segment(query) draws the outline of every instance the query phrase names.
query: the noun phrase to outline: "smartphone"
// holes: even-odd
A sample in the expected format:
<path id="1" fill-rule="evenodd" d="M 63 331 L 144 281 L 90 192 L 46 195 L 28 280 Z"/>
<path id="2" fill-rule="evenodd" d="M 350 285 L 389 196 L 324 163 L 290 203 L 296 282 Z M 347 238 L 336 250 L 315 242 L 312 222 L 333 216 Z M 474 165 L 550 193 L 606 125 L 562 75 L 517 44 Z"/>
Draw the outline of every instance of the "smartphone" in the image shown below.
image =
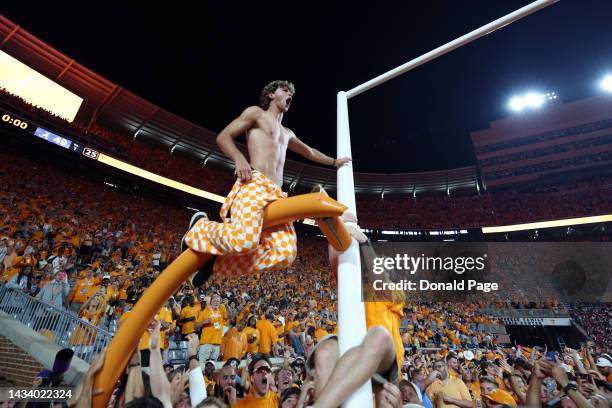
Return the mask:
<path id="1" fill-rule="evenodd" d="M 548 351 L 547 353 L 546 351 L 546 357 L 549 361 L 553 362 L 555 362 L 557 361 L 556 357 L 556 353 L 552 351 Z"/>

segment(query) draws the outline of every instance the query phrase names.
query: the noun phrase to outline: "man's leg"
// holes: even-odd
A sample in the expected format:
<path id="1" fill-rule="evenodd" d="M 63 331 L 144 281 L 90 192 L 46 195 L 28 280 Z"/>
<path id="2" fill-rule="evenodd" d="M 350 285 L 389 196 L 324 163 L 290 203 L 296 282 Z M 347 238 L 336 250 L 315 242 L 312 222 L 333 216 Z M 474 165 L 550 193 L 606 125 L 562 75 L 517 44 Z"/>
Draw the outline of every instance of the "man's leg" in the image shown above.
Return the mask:
<path id="1" fill-rule="evenodd" d="M 231 222 L 222 223 L 211 221 L 206 218 L 200 218 L 187 233 L 184 239 L 185 244 L 195 251 L 218 255 L 242 254 L 252 251 L 258 245 L 263 223 L 263 209 L 267 203 L 265 199 L 266 192 L 262 185 L 252 182 L 241 186 L 237 192 L 231 208 Z"/>
<path id="2" fill-rule="evenodd" d="M 333 338 L 323 342 L 317 348 L 314 356 L 315 368 L 314 378 L 315 392 L 315 396 L 319 396 L 328 382 L 339 358 L 339 349 L 337 339 Z"/>
<path id="3" fill-rule="evenodd" d="M 232 276 L 236 276 L 264 270 L 285 268 L 291 265 L 295 259 L 297 252 L 297 241 L 295 231 L 292 224 L 283 224 L 261 231 L 259 244 L 254 251 L 244 254 L 231 255 L 218 257 L 214 266 L 214 273 L 218 273 Z"/>
<path id="4" fill-rule="evenodd" d="M 213 271 L 225 274 L 236 275 L 235 269 L 243 269 L 251 258 L 259 243 L 262 232 L 264 208 L 271 200 L 265 188 L 260 182 L 253 181 L 243 185 L 236 184 L 228 197 L 232 196 L 230 201 L 226 202 L 222 208 L 222 216 L 227 210 L 226 206 L 231 201 L 231 221 L 222 223 L 211 221 L 206 217 L 200 217 L 184 236 L 183 243 L 195 251 L 208 253 L 214 255 L 192 279 L 192 283 L 196 286 L 202 285 L 211 275 Z M 223 258 L 227 258 L 222 265 L 218 265 Z M 218 259 L 216 255 L 222 255 Z"/>
<path id="5" fill-rule="evenodd" d="M 386 329 L 380 326 L 375 326 L 368 331 L 362 344 L 347 351 L 337 362 L 330 376 L 316 400 L 314 407 L 338 407 L 358 388 L 368 380 L 376 373 L 387 373 L 396 362 L 395 349 L 392 339 Z M 314 370 L 318 371 L 320 367 L 316 366 Z"/>

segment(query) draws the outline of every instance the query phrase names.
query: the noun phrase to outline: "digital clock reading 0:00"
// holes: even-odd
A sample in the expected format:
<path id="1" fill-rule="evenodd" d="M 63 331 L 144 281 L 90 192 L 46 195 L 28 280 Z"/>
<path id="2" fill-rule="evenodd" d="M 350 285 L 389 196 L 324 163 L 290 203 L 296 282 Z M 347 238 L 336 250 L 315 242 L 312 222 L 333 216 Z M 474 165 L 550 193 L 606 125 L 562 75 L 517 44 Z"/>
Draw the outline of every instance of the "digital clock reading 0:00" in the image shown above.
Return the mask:
<path id="1" fill-rule="evenodd" d="M 30 125 L 26 122 L 17 118 L 13 118 L 12 116 L 8 114 L 4 114 L 1 118 L 3 122 L 5 122 L 11 124 L 24 130 L 26 130 L 29 126 Z"/>

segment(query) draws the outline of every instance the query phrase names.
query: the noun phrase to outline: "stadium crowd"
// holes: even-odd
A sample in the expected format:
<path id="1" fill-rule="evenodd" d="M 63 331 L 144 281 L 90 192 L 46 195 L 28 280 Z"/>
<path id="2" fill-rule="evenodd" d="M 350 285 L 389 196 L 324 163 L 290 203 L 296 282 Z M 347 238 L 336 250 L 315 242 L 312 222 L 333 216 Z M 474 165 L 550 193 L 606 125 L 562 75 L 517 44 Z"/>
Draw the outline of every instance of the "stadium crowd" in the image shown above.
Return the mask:
<path id="1" fill-rule="evenodd" d="M 323 406 L 320 401 L 334 389 L 344 390 L 342 380 L 330 375 L 324 383 L 316 355 L 337 330 L 335 278 L 326 255 L 325 241 L 305 238 L 299 240 L 298 258 L 289 270 L 229 279 L 215 274 L 202 288 L 184 283 L 160 310 L 135 350 L 111 402 L 116 406 L 213 407 L 288 407 Z M 0 273 L 4 286 L 29 294 L 57 308 L 72 311 L 84 321 L 112 331 L 123 322 L 143 292 L 177 254 L 190 212 L 129 195 L 2 151 L 0 157 Z M 577 351 L 569 348 L 553 352 L 537 347 L 504 347 L 488 329 L 500 322 L 482 312 L 485 307 L 499 306 L 483 302 L 457 303 L 400 302 L 397 315 L 405 317 L 400 332 L 402 353 L 397 358 L 396 376 L 392 369 L 373 387 L 378 407 L 422 406 L 427 408 L 519 406 L 576 406 L 580 408 L 603 408 L 612 406 L 612 359 L 610 355 L 610 327 L 597 324 L 610 315 L 610 306 L 578 305 L 572 312 L 593 338 Z M 435 228 L 489 223 L 512 223 L 522 220 L 591 214 L 611 209 L 612 202 L 605 190 L 581 188 L 548 196 L 501 194 L 493 196 L 442 199 L 360 201 L 360 213 L 372 216 L 362 224 L 395 221 L 406 226 Z M 226 175 L 202 177 L 203 166 L 187 167 L 186 161 L 93 125 L 88 134 L 109 142 L 136 165 L 218 193 L 227 193 L 232 180 Z M 102 354 L 95 359 L 71 406 L 91 407 L 93 376 L 102 364 Z M 70 348 L 89 345 L 94 335 L 85 326 L 72 329 Z M 181 341 L 186 343 L 186 360 L 178 365 L 170 358 L 169 349 Z M 211 179 L 219 180 L 215 187 L 208 187 Z"/>
<path id="2" fill-rule="evenodd" d="M 479 162 L 481 167 L 484 167 L 501 164 L 513 161 L 523 160 L 538 157 L 565 152 L 573 150 L 577 150 L 589 147 L 602 145 L 612 143 L 612 134 L 584 140 L 580 140 L 552 146 L 510 154 L 484 159 Z"/>
<path id="3" fill-rule="evenodd" d="M 612 211 L 611 179 L 607 178 L 599 184 L 576 183 L 568 179 L 551 187 L 549 192 L 544 190 L 498 192 L 475 196 L 459 196 L 455 197 L 437 196 L 418 197 L 414 199 L 389 197 L 384 200 L 363 197 L 358 200 L 358 210 L 362 227 L 379 228 L 426 228 L 430 229 L 490 226 L 539 221 L 570 217 L 607 214 Z M 192 160 L 172 154 L 146 143 L 107 129 L 94 122 L 89 128 L 84 124 L 70 123 L 40 108 L 32 106 L 20 98 L 1 89 L 0 95 L 5 103 L 17 109 L 20 114 L 52 122 L 69 132 L 69 136 L 110 154 L 116 154 L 119 158 L 150 171 L 224 196 L 231 188 L 233 181 L 231 174 L 199 164 Z M 609 120 L 592 126 L 581 127 L 574 132 L 582 132 L 609 126 Z M 588 159 L 603 160 L 602 153 Z M 566 181 L 570 184 L 570 188 L 566 188 Z M 508 171 L 515 172 L 516 168 Z"/>
<path id="4" fill-rule="evenodd" d="M 576 167 L 589 164 L 608 162 L 612 159 L 612 152 L 608 151 L 604 151 L 567 158 L 550 160 L 545 162 L 504 169 L 503 170 L 491 171 L 486 168 L 483 169 L 485 179 L 490 180 L 501 178 L 521 175 L 535 173 L 540 173 L 552 170 Z"/>
<path id="5" fill-rule="evenodd" d="M 567 189 L 562 186 L 551 187 L 548 193 L 507 191 L 477 196 L 444 197 L 440 196 L 421 197 L 416 199 L 402 198 L 386 198 L 382 200 L 378 198 L 360 199 L 357 203 L 358 214 L 364 214 L 363 221 L 364 226 L 379 228 L 391 227 L 404 228 L 463 228 L 515 224 L 585 216 L 609 214 L 612 210 L 612 184 L 609 178 L 592 186 L 590 183 L 571 183 L 580 187 Z M 393 220 L 393 226 L 389 226 L 389 220 Z"/>
<path id="6" fill-rule="evenodd" d="M 583 303 L 569 305 L 569 310 L 572 316 L 587 332 L 590 337 L 596 342 L 609 349 L 612 348 L 612 309 L 609 307 L 602 307 L 598 305 Z"/>
<path id="7" fill-rule="evenodd" d="M 442 407 L 551 407 L 607 408 L 612 404 L 612 385 L 610 381 L 612 363 L 608 354 L 593 360 L 594 346 L 589 343 L 579 350 L 567 348 L 560 352 L 549 352 L 545 349 L 521 347 L 508 349 L 497 348 L 489 350 L 469 349 L 458 351 L 444 349 L 434 350 L 413 349 L 406 351 L 392 381 L 381 384 L 374 382 L 374 397 L 377 407 L 393 408 Z M 207 363 L 203 373 L 198 360 L 198 349 L 202 348 L 196 336 L 189 335 L 188 362 L 183 369 L 163 365 L 160 347 L 160 323 L 156 319 L 149 328 L 150 366 L 147 374 L 142 371 L 140 353 L 134 352 L 121 384 L 115 391 L 109 406 L 199 407 L 290 407 L 323 406 L 317 398 L 324 392 L 315 382 L 321 374 L 310 368 L 305 371 L 302 357 L 286 358 L 282 365 L 275 367 L 265 354 L 257 353 L 248 358 L 246 366 L 237 368 L 237 363 L 232 360 L 225 362 L 219 373 L 212 373 L 213 367 Z M 92 364 L 72 406 L 91 406 L 93 376 L 102 366 L 102 354 Z M 338 386 L 331 377 L 326 385 Z M 310 367 L 310 358 L 305 366 Z"/>
<path id="8" fill-rule="evenodd" d="M 160 404 L 164 406 L 292 406 L 316 405 L 317 390 L 307 367 L 308 357 L 323 338 L 336 332 L 336 292 L 323 241 L 304 238 L 299 243 L 298 259 L 290 270 L 230 280 L 216 275 L 201 289 L 185 283 L 160 311 L 148 335 L 144 335 L 125 375 L 125 388 L 117 391 L 116 398 L 127 404 Z M 50 167 L 3 153 L 0 162 L 1 185 L 0 270 L 7 287 L 17 288 L 48 303 L 74 311 L 84 320 L 111 329 L 123 320 L 146 287 L 175 256 L 190 212 L 143 200 L 61 172 Z M 568 348 L 554 356 L 527 347 L 502 348 L 486 327 L 499 323 L 481 312 L 485 304 L 415 303 L 404 304 L 405 324 L 400 336 L 407 351 L 401 360 L 400 375 L 395 384 L 375 388 L 379 406 L 414 404 L 441 408 L 451 405 L 464 406 L 529 405 L 538 406 L 559 399 L 583 407 L 610 406 L 610 363 L 605 354 L 609 351 L 609 331 L 601 333 L 585 322 L 595 341 L 577 353 Z M 167 365 L 169 344 L 186 340 L 189 360 L 183 364 Z M 92 340 L 77 333 L 86 329 L 77 327 L 73 332 L 71 346 L 78 347 Z M 567 387 L 570 379 L 578 380 L 577 391 Z M 100 367 L 99 359 L 91 364 L 91 373 Z M 79 398 L 92 398 L 86 391 Z M 86 380 L 82 388 L 92 387 Z M 579 309 L 588 315 L 584 305 Z"/>
<path id="9" fill-rule="evenodd" d="M 532 144 L 559 139 L 585 133 L 599 131 L 597 130 L 607 129 L 612 127 L 612 119 L 605 119 L 594 122 L 582 124 L 569 128 L 564 128 L 528 136 L 520 138 L 519 140 L 513 139 L 480 146 L 475 149 L 477 154 L 481 154 Z"/>

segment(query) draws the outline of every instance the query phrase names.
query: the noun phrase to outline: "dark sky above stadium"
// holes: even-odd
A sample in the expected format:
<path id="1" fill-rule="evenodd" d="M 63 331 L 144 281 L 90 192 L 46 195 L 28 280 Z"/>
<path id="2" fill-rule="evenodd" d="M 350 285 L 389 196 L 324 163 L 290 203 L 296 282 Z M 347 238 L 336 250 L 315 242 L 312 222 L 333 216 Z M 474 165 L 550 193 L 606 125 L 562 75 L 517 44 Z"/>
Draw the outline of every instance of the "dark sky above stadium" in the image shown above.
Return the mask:
<path id="1" fill-rule="evenodd" d="M 393 2 L 328 1 L 270 2 L 201 2 L 201 8 L 189 8 L 187 3 L 150 3 L 135 10 L 117 2 L 61 4 L 56 2 L 4 1 L 1 13 L 46 42 L 105 77 L 167 109 L 212 130 L 218 132 L 246 106 L 257 103 L 260 90 L 270 79 L 292 79 L 298 91 L 285 122 L 301 139 L 331 155 L 335 153 L 336 91 L 346 90 L 529 3 L 524 0 L 399 1 Z M 469 132 L 487 127 L 488 122 L 508 115 L 507 103 L 511 95 L 529 90 L 556 91 L 565 102 L 598 94 L 597 81 L 612 68 L 612 23 L 612 0 L 561 0 L 560 2 L 349 101 L 355 169 L 359 171 L 384 172 L 438 170 L 468 165 L 474 162 Z"/>

